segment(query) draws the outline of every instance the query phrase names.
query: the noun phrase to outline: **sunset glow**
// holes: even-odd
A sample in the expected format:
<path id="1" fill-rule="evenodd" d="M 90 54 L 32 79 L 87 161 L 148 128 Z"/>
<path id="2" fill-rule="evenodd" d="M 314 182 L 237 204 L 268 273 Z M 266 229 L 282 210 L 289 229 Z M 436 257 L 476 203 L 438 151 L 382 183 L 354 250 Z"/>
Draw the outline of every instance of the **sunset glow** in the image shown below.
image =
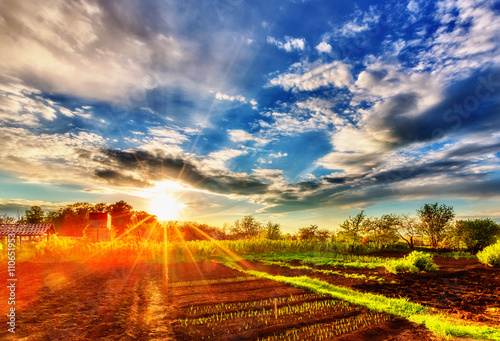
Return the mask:
<path id="1" fill-rule="evenodd" d="M 498 3 L 492 0 L 382 1 L 261 1 L 223 0 L 199 2 L 166 1 L 124 2 L 84 0 L 73 2 L 45 2 L 25 0 L 22 7 L 11 0 L 0 4 L 0 73 L 0 214 L 15 215 L 35 205 L 49 213 L 76 202 L 111 203 L 124 200 L 137 210 L 152 211 L 163 219 L 181 218 L 221 227 L 249 214 L 261 221 L 277 221 L 290 233 L 310 224 L 334 230 L 347 218 L 363 210 L 371 217 L 387 213 L 412 214 L 425 203 L 441 202 L 456 208 L 458 218 L 490 218 L 500 223 L 500 106 L 500 15 Z"/>
<path id="2" fill-rule="evenodd" d="M 183 204 L 176 201 L 173 197 L 168 194 L 160 194 L 151 199 L 150 208 L 151 214 L 156 215 L 159 220 L 177 220 L 181 219 L 181 210 L 187 206 Z"/>

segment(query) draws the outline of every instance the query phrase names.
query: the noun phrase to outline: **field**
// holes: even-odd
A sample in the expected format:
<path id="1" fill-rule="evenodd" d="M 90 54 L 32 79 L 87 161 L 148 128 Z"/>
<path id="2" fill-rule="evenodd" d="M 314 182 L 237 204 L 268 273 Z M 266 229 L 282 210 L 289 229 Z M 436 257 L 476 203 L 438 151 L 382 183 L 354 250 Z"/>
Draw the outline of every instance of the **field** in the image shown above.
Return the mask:
<path id="1" fill-rule="evenodd" d="M 61 261 L 53 261 L 50 254 L 44 254 L 49 261 L 36 261 L 32 256 L 17 264 L 16 319 L 16 334 L 9 333 L 6 328 L 0 331 L 0 338 L 10 340 L 233 340 L 442 340 L 448 337 L 464 336 L 468 339 L 482 338 L 500 340 L 500 334 L 496 328 L 500 315 L 500 271 L 480 264 L 476 259 L 441 257 L 433 258 L 440 269 L 434 273 L 390 274 L 381 265 L 388 259 L 400 257 L 402 253 L 382 253 L 359 256 L 323 249 L 297 251 L 298 245 L 290 246 L 282 253 L 265 252 L 271 248 L 256 244 L 221 243 L 216 247 L 206 244 L 171 246 L 166 258 L 154 254 L 162 248 L 137 249 L 130 259 L 123 257 L 123 245 L 107 249 L 99 256 L 92 254 L 83 261 Z M 71 255 L 76 258 L 83 257 L 86 249 L 75 247 Z M 1 302 L 7 302 L 7 291 L 2 291 Z M 0 305 L 2 314 L 7 314 L 8 305 Z"/>

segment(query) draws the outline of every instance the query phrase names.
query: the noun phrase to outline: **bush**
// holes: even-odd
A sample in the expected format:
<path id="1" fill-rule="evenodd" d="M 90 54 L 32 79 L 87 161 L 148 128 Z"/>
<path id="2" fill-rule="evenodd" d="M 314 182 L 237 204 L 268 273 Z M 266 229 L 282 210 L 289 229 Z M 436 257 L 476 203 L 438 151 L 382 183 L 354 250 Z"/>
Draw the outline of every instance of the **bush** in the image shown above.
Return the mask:
<path id="1" fill-rule="evenodd" d="M 418 251 L 414 251 L 403 258 L 395 260 L 389 260 L 385 266 L 388 271 L 392 273 L 401 273 L 410 272 L 410 273 L 422 271 L 434 271 L 439 270 L 437 266 L 433 261 L 433 256 L 430 254 Z"/>
<path id="2" fill-rule="evenodd" d="M 495 267 L 500 267 L 500 241 L 495 244 L 489 246 L 485 248 L 477 254 L 479 261 L 490 266 Z"/>

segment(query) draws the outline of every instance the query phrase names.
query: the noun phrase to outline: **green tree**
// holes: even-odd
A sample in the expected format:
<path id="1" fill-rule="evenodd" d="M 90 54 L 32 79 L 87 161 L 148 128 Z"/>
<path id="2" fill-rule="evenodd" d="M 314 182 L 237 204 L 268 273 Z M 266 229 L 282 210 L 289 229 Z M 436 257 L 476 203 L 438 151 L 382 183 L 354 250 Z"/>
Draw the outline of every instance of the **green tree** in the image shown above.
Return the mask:
<path id="1" fill-rule="evenodd" d="M 452 238 L 459 242 L 463 242 L 471 253 L 475 253 L 494 243 L 500 234 L 500 225 L 489 219 L 475 219 L 473 220 L 462 220 L 456 221 L 455 226 L 452 230 L 451 233 Z"/>
<path id="2" fill-rule="evenodd" d="M 282 236 L 280 224 L 269 221 L 265 227 L 265 235 L 267 239 L 274 240 L 278 240 L 282 238 Z"/>
<path id="3" fill-rule="evenodd" d="M 321 229 L 317 231 L 316 236 L 316 240 L 320 242 L 324 242 L 328 240 L 330 238 L 331 234 L 332 233 L 328 230 L 326 229 Z"/>
<path id="4" fill-rule="evenodd" d="M 45 216 L 45 214 L 40 206 L 32 206 L 31 208 L 25 211 L 25 222 L 28 223 L 35 224 L 44 222 Z"/>
<path id="5" fill-rule="evenodd" d="M 366 218 L 363 210 L 354 217 L 349 216 L 349 218 L 344 221 L 340 226 L 341 230 L 338 234 L 340 238 L 340 236 L 353 245 L 355 242 L 359 242 L 364 229 L 364 225 Z"/>
<path id="6" fill-rule="evenodd" d="M 299 228 L 298 235 L 299 240 L 302 241 L 309 241 L 316 240 L 317 234 L 320 228 L 316 225 L 310 225 L 309 227 L 305 227 Z"/>
<path id="7" fill-rule="evenodd" d="M 455 214 L 452 206 L 448 206 L 444 204 L 440 205 L 436 202 L 435 204 L 426 204 L 421 208 L 417 210 L 417 215 L 419 216 L 421 223 L 421 231 L 428 236 L 431 242 L 431 247 L 438 248 L 439 243 L 446 234 L 450 221 L 454 218 Z"/>
<path id="8" fill-rule="evenodd" d="M 399 219 L 396 215 L 392 214 L 387 214 L 377 218 L 372 218 L 365 220 L 363 228 L 367 238 L 377 243 L 382 251 L 386 245 L 396 242 L 398 239 L 396 232 L 396 227 L 399 223 Z"/>
<path id="9" fill-rule="evenodd" d="M 250 215 L 251 216 L 246 216 L 241 220 L 236 220 L 232 228 L 231 229 L 231 233 L 234 239 L 246 239 L 257 238 L 263 229 L 261 224 L 254 217 Z"/>

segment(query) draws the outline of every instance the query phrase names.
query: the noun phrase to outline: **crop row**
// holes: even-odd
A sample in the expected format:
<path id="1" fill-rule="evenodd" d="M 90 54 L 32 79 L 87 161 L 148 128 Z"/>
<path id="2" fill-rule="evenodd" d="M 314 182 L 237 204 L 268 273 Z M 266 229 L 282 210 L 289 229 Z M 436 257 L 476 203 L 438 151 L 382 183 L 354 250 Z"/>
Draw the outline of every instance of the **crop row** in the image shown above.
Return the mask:
<path id="1" fill-rule="evenodd" d="M 221 334 L 230 335 L 268 327 L 275 325 L 287 325 L 321 319 L 329 318 L 336 315 L 357 314 L 357 307 L 344 301 L 329 299 L 324 299 L 313 294 L 307 294 L 287 297 L 276 300 L 272 299 L 239 304 L 219 304 L 202 308 L 198 307 L 192 307 L 189 313 L 197 316 L 178 319 L 177 327 L 180 332 L 192 338 L 200 339 L 213 338 Z M 255 308 L 221 311 L 230 308 L 257 307 L 263 305 L 263 308 Z M 348 328 L 347 320 L 340 322 L 338 328 Z M 293 302 L 302 299 L 310 299 L 316 297 L 320 300 Z M 202 312 L 218 311 L 212 314 L 198 315 Z M 277 305 L 278 300 L 282 305 Z"/>
<path id="2" fill-rule="evenodd" d="M 315 300 L 330 297 L 323 295 L 311 293 L 307 294 L 292 295 L 288 297 L 283 297 L 271 298 L 263 300 L 233 303 L 222 303 L 214 305 L 192 306 L 187 310 L 187 316 L 196 316 L 210 314 L 214 314 L 226 311 L 231 311 L 266 308 L 273 307 L 275 303 L 280 306 L 286 304 L 309 300 Z"/>
<path id="3" fill-rule="evenodd" d="M 314 272 L 317 272 L 329 275 L 334 275 L 361 280 L 368 281 L 377 281 L 381 283 L 384 283 L 386 279 L 375 276 L 367 276 L 363 274 L 350 273 L 346 273 L 335 270 L 316 269 L 306 265 L 294 266 L 288 263 L 281 261 L 266 260 L 262 260 L 261 263 L 269 265 L 277 265 L 283 267 L 287 267 L 291 269 L 306 270 Z"/>
<path id="4" fill-rule="evenodd" d="M 266 325 L 276 321 L 276 317 L 280 320 L 286 320 L 288 315 L 300 314 L 295 318 L 301 320 L 312 315 L 325 315 L 328 310 L 328 314 L 344 312 L 348 312 L 353 310 L 353 306 L 346 302 L 335 300 L 322 300 L 320 301 L 304 302 L 292 305 L 288 304 L 275 309 L 271 306 L 260 309 L 251 309 L 239 310 L 228 312 L 220 312 L 196 318 L 187 318 L 180 321 L 182 326 L 189 327 L 200 325 L 204 325 L 208 326 L 212 323 L 222 323 L 229 320 L 236 319 L 255 319 Z"/>
<path id="5" fill-rule="evenodd" d="M 296 340 L 313 340 L 317 341 L 326 340 L 330 340 L 343 334 L 350 333 L 362 328 L 385 322 L 391 318 L 391 316 L 386 314 L 369 312 L 369 313 L 342 319 L 339 319 L 329 323 L 321 323 L 308 325 L 300 328 L 290 329 L 284 332 L 263 338 L 257 339 L 260 341 Z"/>
<path id="6" fill-rule="evenodd" d="M 171 287 L 182 287 L 191 286 L 208 285 L 222 283 L 227 283 L 245 281 L 257 280 L 258 279 L 254 277 L 244 276 L 239 276 L 237 277 L 223 278 L 208 280 L 185 281 L 179 282 L 172 282 L 168 285 Z"/>

